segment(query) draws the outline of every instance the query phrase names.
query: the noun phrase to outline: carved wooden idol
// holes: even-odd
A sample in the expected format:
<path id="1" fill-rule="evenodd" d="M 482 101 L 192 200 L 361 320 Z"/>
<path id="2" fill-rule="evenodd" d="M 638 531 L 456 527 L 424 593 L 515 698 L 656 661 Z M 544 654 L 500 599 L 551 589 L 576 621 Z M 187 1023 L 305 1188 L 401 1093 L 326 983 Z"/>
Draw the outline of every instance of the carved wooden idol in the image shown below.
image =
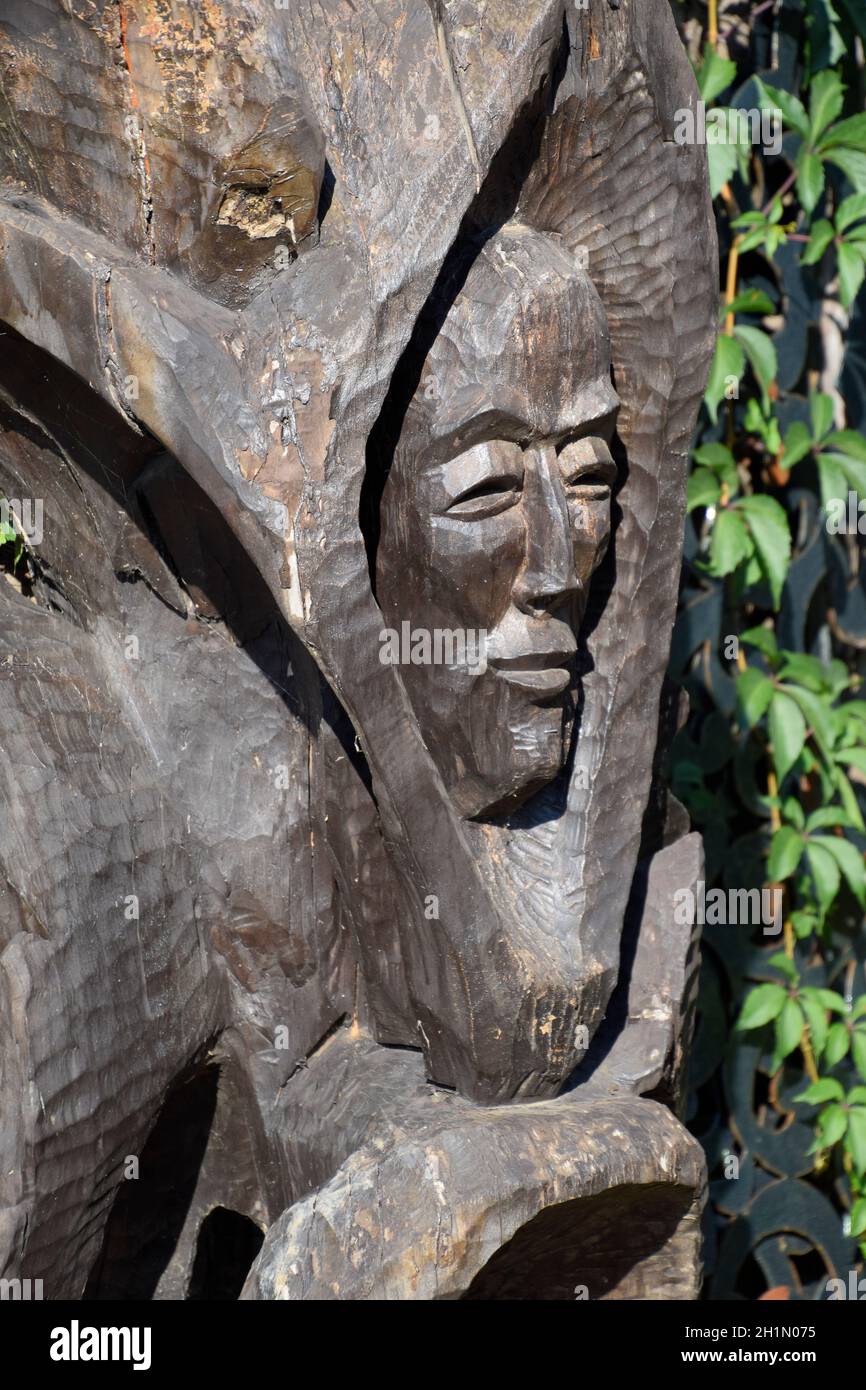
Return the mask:
<path id="1" fill-rule="evenodd" d="M 0 497 L 38 502 L 40 520 L 0 585 L 0 862 L 0 1261 L 4 1277 L 42 1279 L 45 1298 L 448 1299 L 696 1298 L 704 1159 L 678 1117 L 693 998 L 696 944 L 674 920 L 673 895 L 701 876 L 700 842 L 664 789 L 659 768 L 679 712 L 663 681 L 676 602 L 688 448 L 715 334 L 716 252 L 703 150 L 673 142 L 675 115 L 698 97 L 666 0 L 330 0 L 325 8 L 299 0 L 7 0 L 0 11 L 4 141 L 0 195 Z"/>

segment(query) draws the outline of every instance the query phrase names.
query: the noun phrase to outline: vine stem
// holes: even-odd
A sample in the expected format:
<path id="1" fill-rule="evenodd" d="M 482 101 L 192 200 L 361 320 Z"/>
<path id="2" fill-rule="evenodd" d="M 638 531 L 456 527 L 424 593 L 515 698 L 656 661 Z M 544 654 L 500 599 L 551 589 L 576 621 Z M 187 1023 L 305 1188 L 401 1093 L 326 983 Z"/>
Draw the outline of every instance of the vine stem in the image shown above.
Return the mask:
<path id="1" fill-rule="evenodd" d="M 801 1054 L 803 1058 L 805 1069 L 810 1080 L 813 1083 L 817 1082 L 820 1078 L 811 1043 L 809 1026 L 807 1024 L 801 1038 L 800 1046 Z"/>
<path id="2" fill-rule="evenodd" d="M 708 0 L 708 42 L 713 48 L 717 50 L 719 37 L 718 30 L 718 0 Z"/>
<path id="3" fill-rule="evenodd" d="M 739 251 L 741 236 L 734 239 L 729 253 L 727 269 L 725 296 L 725 306 L 731 306 L 736 296 L 738 272 Z M 735 316 L 729 307 L 726 315 L 724 330 L 726 336 L 733 336 Z"/>
<path id="4" fill-rule="evenodd" d="M 776 802 L 778 795 L 778 784 L 775 772 L 772 768 L 768 770 L 767 779 L 768 795 L 774 803 Z M 770 808 L 771 827 L 774 833 L 781 828 L 781 818 L 778 804 L 772 804 Z"/>
<path id="5" fill-rule="evenodd" d="M 789 959 L 793 959 L 795 941 L 792 921 L 786 916 L 783 923 L 783 943 L 785 953 Z M 774 770 L 770 767 L 767 774 L 767 787 L 769 799 L 775 803 L 778 795 L 778 781 Z M 774 834 L 781 828 L 781 818 L 779 809 L 777 805 L 772 803 L 770 809 L 771 828 Z M 777 883 L 770 885 L 773 892 L 781 891 L 784 898 L 784 886 Z"/>

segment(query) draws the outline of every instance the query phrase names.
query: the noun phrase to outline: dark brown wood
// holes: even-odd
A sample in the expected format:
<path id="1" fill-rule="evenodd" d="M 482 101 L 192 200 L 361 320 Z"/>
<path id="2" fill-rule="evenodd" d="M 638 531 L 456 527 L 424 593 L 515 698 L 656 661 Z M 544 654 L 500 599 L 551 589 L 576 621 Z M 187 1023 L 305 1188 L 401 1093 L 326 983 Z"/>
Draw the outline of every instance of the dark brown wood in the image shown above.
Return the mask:
<path id="1" fill-rule="evenodd" d="M 220 0 L 7 0 L 0 11 L 0 320 L 0 493 L 44 501 L 44 536 L 29 552 L 27 584 L 1 583 L 0 1060 L 5 1121 L 0 1139 L 0 1268 L 44 1280 L 48 1297 L 200 1297 L 216 1255 L 222 1207 L 268 1234 L 244 1297 L 510 1297 L 525 1240 L 545 1298 L 588 1266 L 577 1246 L 603 1249 L 589 1296 L 694 1297 L 702 1178 L 697 1148 L 674 1117 L 686 1055 L 696 943 L 672 921 L 673 894 L 700 875 L 699 851 L 656 783 L 660 695 L 676 601 L 688 447 L 716 329 L 716 249 L 703 150 L 673 143 L 674 113 L 697 94 L 665 0 L 489 0 L 292 1 Z M 392 1184 L 387 1288 L 367 1268 L 363 1182 Z M 438 1211 L 519 1243 L 505 1256 L 487 1233 L 437 1261 L 429 1225 Z M 483 660 L 403 661 L 404 632 L 435 656 L 436 634 L 484 634 Z M 657 1221 L 645 1241 L 625 1228 L 661 1183 Z M 337 1253 L 309 1193 L 326 1193 L 343 1241 Z M 291 1269 L 303 1243 L 319 1253 L 315 1271 Z"/>

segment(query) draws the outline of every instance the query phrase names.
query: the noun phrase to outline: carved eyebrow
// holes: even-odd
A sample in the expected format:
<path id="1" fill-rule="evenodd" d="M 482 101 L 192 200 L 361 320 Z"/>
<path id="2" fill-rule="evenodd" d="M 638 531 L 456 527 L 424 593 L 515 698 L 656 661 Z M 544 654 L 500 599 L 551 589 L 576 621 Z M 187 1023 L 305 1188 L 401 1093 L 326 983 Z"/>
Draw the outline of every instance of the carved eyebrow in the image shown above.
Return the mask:
<path id="1" fill-rule="evenodd" d="M 532 443 L 551 442 L 560 447 L 571 440 L 597 433 L 608 440 L 612 434 L 620 402 L 609 377 L 605 376 L 590 383 L 580 391 L 574 408 L 563 407 L 549 423 L 549 428 L 530 423 L 523 411 L 525 403 L 515 400 L 513 392 L 510 400 L 473 413 L 469 409 L 453 423 L 445 423 L 440 431 L 433 427 L 428 446 L 428 456 L 432 466 L 448 461 L 478 444 L 499 440 L 527 445 Z"/>
<path id="2" fill-rule="evenodd" d="M 445 463 L 459 457 L 478 445 L 497 441 L 522 444 L 534 435 L 532 427 L 520 417 L 505 412 L 500 408 L 493 408 L 437 435 L 433 434 L 430 445 L 436 463 Z"/>
<path id="3" fill-rule="evenodd" d="M 550 437 L 556 440 L 560 448 L 570 441 L 591 435 L 598 435 L 607 439 L 613 432 L 620 404 L 619 398 L 610 382 L 605 379 L 592 385 L 583 396 L 584 398 L 578 411 L 560 416 L 556 428 L 551 430 Z"/>

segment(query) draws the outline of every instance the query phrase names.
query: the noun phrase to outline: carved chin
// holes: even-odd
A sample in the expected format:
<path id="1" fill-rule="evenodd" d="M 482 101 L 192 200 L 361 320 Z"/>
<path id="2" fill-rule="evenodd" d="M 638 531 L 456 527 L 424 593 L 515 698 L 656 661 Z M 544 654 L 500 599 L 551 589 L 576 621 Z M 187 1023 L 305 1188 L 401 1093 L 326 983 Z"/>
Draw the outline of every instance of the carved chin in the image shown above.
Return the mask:
<path id="1" fill-rule="evenodd" d="M 574 714 L 574 706 L 570 695 L 566 694 L 554 703 L 540 707 L 526 703 L 514 711 L 504 727 L 490 730 L 486 737 L 474 741 L 472 752 L 473 767 L 458 768 L 448 790 L 460 815 L 467 818 L 505 814 L 515 809 L 559 776 L 566 762 Z"/>

